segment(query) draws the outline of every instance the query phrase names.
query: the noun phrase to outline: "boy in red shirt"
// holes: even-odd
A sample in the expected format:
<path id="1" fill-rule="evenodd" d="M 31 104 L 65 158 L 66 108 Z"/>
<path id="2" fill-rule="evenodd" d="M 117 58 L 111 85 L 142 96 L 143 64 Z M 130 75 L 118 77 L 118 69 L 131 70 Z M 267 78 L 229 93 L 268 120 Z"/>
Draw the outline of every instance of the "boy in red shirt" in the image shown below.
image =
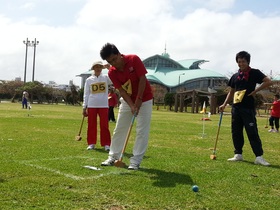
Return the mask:
<path id="1" fill-rule="evenodd" d="M 137 115 L 136 136 L 133 152 L 133 155 L 130 159 L 130 164 L 128 168 L 130 170 L 138 170 L 147 148 L 150 129 L 150 125 L 152 110 L 152 102 L 153 96 L 151 87 L 145 75 L 146 75 L 147 71 L 141 59 L 136 55 L 122 55 L 114 44 L 107 43 L 102 48 L 100 52 L 101 58 L 106 61 L 111 65 L 108 74 L 114 86 L 119 92 L 121 97 L 118 118 L 114 131 L 108 159 L 101 163 L 102 166 L 110 166 L 114 165 L 114 162 L 119 159 L 133 115 Z"/>
<path id="2" fill-rule="evenodd" d="M 274 95 L 274 101 L 272 105 L 271 111 L 271 115 L 269 119 L 269 123 L 271 127 L 272 128 L 268 131 L 270 132 L 274 132 L 278 133 L 279 131 L 279 126 L 280 110 L 280 105 L 279 94 L 275 94 L 277 95 Z M 275 130 L 274 127 L 274 123 L 275 125 Z"/>

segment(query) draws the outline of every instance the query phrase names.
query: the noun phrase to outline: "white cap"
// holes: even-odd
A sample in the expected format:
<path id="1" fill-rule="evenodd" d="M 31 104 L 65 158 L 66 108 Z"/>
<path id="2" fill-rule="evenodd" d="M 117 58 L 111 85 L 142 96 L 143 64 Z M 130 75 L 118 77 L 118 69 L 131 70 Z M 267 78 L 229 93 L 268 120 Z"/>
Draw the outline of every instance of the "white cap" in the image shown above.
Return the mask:
<path id="1" fill-rule="evenodd" d="M 92 65 L 91 69 L 93 69 L 94 66 L 99 65 L 103 66 L 103 65 L 102 61 L 95 61 Z"/>

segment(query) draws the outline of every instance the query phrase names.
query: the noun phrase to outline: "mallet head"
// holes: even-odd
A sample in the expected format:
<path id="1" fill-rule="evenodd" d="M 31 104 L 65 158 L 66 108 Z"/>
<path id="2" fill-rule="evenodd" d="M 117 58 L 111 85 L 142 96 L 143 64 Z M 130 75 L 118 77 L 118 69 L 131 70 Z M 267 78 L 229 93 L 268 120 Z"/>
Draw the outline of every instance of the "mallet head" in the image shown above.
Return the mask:
<path id="1" fill-rule="evenodd" d="M 123 168 L 127 165 L 125 163 L 119 160 L 116 160 L 114 164 L 114 166 L 122 168 Z"/>
<path id="2" fill-rule="evenodd" d="M 80 136 L 76 136 L 75 140 L 76 138 L 76 141 L 79 141 L 83 138 Z"/>
<path id="3" fill-rule="evenodd" d="M 216 155 L 210 155 L 210 159 L 215 160 L 216 160 Z"/>

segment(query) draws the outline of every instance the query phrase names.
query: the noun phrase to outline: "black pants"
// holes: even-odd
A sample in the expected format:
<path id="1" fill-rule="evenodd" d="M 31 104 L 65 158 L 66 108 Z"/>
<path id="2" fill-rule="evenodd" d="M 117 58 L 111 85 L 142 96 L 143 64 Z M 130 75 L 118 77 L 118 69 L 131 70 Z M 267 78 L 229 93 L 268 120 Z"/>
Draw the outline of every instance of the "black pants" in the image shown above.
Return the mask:
<path id="1" fill-rule="evenodd" d="M 244 126 L 252 149 L 255 155 L 255 156 L 259 156 L 263 155 L 262 143 L 260 138 L 258 132 L 256 117 L 255 118 L 256 113 L 255 109 L 251 109 L 236 107 L 233 106 L 232 111 L 232 137 L 235 150 L 234 153 L 237 154 L 242 154 L 243 150 L 242 149 L 244 145 L 244 139 L 243 130 Z"/>
<path id="2" fill-rule="evenodd" d="M 108 117 L 108 121 L 113 120 L 111 121 L 115 122 L 114 107 L 114 106 L 109 106 L 109 112 Z"/>
<path id="3" fill-rule="evenodd" d="M 270 116 L 269 121 L 269 125 L 272 127 L 274 127 L 274 121 L 275 123 L 275 127 L 278 131 L 279 129 L 279 118 L 277 117 Z"/>

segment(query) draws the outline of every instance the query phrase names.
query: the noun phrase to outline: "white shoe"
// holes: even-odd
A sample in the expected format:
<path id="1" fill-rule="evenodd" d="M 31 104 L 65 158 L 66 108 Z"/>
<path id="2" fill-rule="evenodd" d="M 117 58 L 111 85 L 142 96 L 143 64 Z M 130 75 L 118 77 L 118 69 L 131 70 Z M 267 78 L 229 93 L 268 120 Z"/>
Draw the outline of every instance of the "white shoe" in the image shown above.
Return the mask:
<path id="1" fill-rule="evenodd" d="M 139 164 L 130 164 L 128 168 L 128 170 L 138 170 L 139 168 Z"/>
<path id="2" fill-rule="evenodd" d="M 275 132 L 275 130 L 274 129 L 270 129 L 270 130 L 267 131 L 269 132 Z"/>
<path id="3" fill-rule="evenodd" d="M 115 158 L 111 157 L 109 157 L 109 158 L 101 163 L 101 166 L 113 166 L 116 160 Z"/>
<path id="4" fill-rule="evenodd" d="M 266 162 L 262 156 L 258 156 L 258 158 L 257 156 L 254 163 L 257 164 L 265 166 L 269 166 L 270 165 L 267 161 Z"/>
<path id="5" fill-rule="evenodd" d="M 106 145 L 105 145 L 104 149 L 106 150 L 104 151 L 110 151 L 110 146 Z"/>
<path id="6" fill-rule="evenodd" d="M 95 146 L 94 144 L 90 144 L 87 148 L 87 150 L 94 150 Z"/>
<path id="7" fill-rule="evenodd" d="M 243 161 L 243 158 L 242 154 L 235 154 L 233 158 L 229 158 L 228 161 Z"/>

